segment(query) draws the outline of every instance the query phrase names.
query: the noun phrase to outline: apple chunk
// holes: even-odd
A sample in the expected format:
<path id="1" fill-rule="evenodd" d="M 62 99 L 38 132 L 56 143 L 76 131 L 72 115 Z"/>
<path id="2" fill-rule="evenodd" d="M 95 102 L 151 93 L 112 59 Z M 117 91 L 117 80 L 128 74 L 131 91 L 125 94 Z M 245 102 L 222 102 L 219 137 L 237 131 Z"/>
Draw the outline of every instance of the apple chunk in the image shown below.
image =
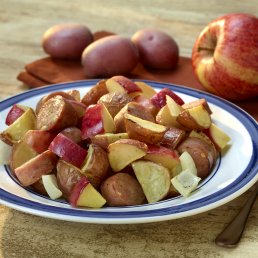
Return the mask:
<path id="1" fill-rule="evenodd" d="M 108 156 L 105 150 L 104 150 L 99 146 L 95 144 L 90 144 L 87 156 L 83 164 L 81 169 L 82 173 L 86 176 L 94 187 L 98 188 L 107 175 L 108 170 L 109 166 Z"/>
<path id="2" fill-rule="evenodd" d="M 50 144 L 49 149 L 51 151 L 66 161 L 80 168 L 87 155 L 87 151 L 77 144 L 67 137 L 61 133 L 59 133 Z"/>
<path id="3" fill-rule="evenodd" d="M 118 172 L 124 168 L 132 162 L 143 157 L 147 152 L 148 148 L 146 144 L 136 140 L 130 139 L 121 139 L 109 145 L 108 150 L 108 157 L 110 165 L 114 172 Z"/>
<path id="4" fill-rule="evenodd" d="M 145 160 L 148 160 L 162 165 L 168 169 L 171 175 L 176 166 L 180 163 L 179 157 L 177 152 L 161 146 L 150 145 L 149 144 L 147 153 L 144 157 Z"/>
<path id="5" fill-rule="evenodd" d="M 187 109 L 183 110 L 179 115 L 178 114 L 177 121 L 186 128 L 190 129 L 191 130 L 203 130 L 209 128 L 211 124 L 211 118 L 209 113 L 206 108 L 202 105 L 199 105 L 192 108 Z"/>
<path id="6" fill-rule="evenodd" d="M 31 159 L 22 165 L 16 168 L 14 171 L 15 174 L 22 185 L 27 186 L 31 185 L 36 182 L 40 179 L 42 175 L 50 174 L 55 167 L 57 163 L 58 159 L 56 155 L 50 151 L 48 150 L 44 152 Z"/>
<path id="7" fill-rule="evenodd" d="M 152 104 L 156 106 L 157 108 L 161 108 L 166 105 L 167 101 L 166 99 L 167 97 L 168 96 L 174 100 L 178 105 L 180 105 L 184 104 L 184 101 L 176 94 L 171 90 L 167 88 L 164 88 L 161 90 L 152 97 L 151 100 Z"/>
<path id="8" fill-rule="evenodd" d="M 1 131 L 0 137 L 4 142 L 10 145 L 13 145 L 13 143 L 17 142 L 22 139 L 27 131 L 35 129 L 36 125 L 36 117 L 33 110 L 30 108 L 27 110 L 17 119 L 7 128 L 2 132 Z"/>
<path id="9" fill-rule="evenodd" d="M 213 123 L 211 123 L 211 126 L 206 130 L 204 132 L 212 141 L 219 150 L 223 150 L 227 145 L 230 141 L 231 140 L 229 136 L 221 129 Z"/>
<path id="10" fill-rule="evenodd" d="M 88 107 L 83 117 L 82 122 L 82 129 L 81 127 L 82 135 L 82 139 L 87 139 L 92 137 L 98 134 L 109 133 L 114 133 L 116 129 L 114 121 L 112 117 L 106 108 L 104 104 L 100 103 L 95 105 Z"/>
<path id="11" fill-rule="evenodd" d="M 131 139 L 139 140 L 140 141 L 151 144 L 155 144 L 161 141 L 167 129 L 165 126 L 148 121 L 129 114 L 125 114 L 125 123 L 126 131 Z"/>
<path id="12" fill-rule="evenodd" d="M 76 183 L 72 191 L 70 198 L 70 204 L 74 207 L 83 206 L 81 207 L 97 208 L 101 208 L 104 204 L 105 206 L 106 201 L 98 191 L 93 187 L 88 179 L 84 176 Z"/>
<path id="13" fill-rule="evenodd" d="M 13 105 L 11 109 L 9 111 L 6 117 L 6 122 L 5 120 L 6 125 L 10 126 L 13 122 L 19 118 L 29 107 L 24 106 L 22 105 L 17 104 Z"/>
<path id="14" fill-rule="evenodd" d="M 136 161 L 132 163 L 132 165 L 133 169 L 138 181 L 142 187 L 144 193 L 148 202 L 148 203 L 152 203 L 157 202 L 161 200 L 166 197 L 170 189 L 170 175 L 168 169 L 159 164 L 153 163 L 155 162 L 145 161 Z"/>
<path id="15" fill-rule="evenodd" d="M 133 81 L 123 76 L 119 75 L 118 76 L 114 76 L 107 80 L 106 82 L 106 86 L 109 92 L 118 92 L 125 93 L 140 92 L 142 91 Z"/>

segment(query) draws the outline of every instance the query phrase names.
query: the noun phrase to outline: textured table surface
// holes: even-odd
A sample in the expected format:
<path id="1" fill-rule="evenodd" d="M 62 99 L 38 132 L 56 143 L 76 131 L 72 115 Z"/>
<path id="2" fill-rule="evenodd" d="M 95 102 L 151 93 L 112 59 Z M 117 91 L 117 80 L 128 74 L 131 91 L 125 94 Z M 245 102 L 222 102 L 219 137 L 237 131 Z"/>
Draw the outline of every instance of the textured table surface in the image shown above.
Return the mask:
<path id="1" fill-rule="evenodd" d="M 60 221 L 33 216 L 4 207 L 0 205 L 0 257 L 109 257 L 253 257 L 258 257 L 258 203 L 256 203 L 250 215 L 247 226 L 240 244 L 235 249 L 225 249 L 217 247 L 214 243 L 215 237 L 237 212 L 247 198 L 248 192 L 229 203 L 208 212 L 190 217 L 181 219 L 149 224 L 127 225 L 102 225 L 84 224 Z M 4 98 L 28 89 L 16 80 L 16 76 L 25 64 L 46 56 L 40 46 L 41 37 L 45 30 L 55 24 L 65 22 L 77 22 L 86 24 L 94 31 L 106 29 L 130 37 L 136 30 L 146 27 L 152 27 L 164 30 L 175 38 L 180 47 L 180 52 L 182 56 L 190 57 L 193 44 L 196 38 L 204 26 L 213 19 L 230 12 L 244 12 L 258 15 L 258 0 L 231 0 L 227 1 L 217 0 L 202 0 L 194 1 L 188 0 L 125 1 L 75 0 L 71 1 L 51 0 L 38 1 L 34 0 L 0 0 L 0 98 Z"/>

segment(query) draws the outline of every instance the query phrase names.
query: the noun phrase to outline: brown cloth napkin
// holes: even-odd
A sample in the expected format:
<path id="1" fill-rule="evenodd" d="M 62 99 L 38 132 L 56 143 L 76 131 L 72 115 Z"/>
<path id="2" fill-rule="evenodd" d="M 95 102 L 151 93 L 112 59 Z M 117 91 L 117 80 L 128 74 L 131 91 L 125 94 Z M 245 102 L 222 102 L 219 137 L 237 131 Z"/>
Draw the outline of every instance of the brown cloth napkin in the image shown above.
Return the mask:
<path id="1" fill-rule="evenodd" d="M 57 59 L 53 59 L 48 57 L 35 61 L 29 64 L 25 65 L 25 71 L 20 72 L 17 78 L 30 88 L 40 87 L 46 85 L 65 82 L 81 80 L 87 79 L 84 74 L 80 61 L 73 61 Z M 150 80 L 170 83 L 182 85 L 193 88 L 205 91 L 194 75 L 191 64 L 191 58 L 180 57 L 178 67 L 174 70 L 148 70 L 139 63 L 135 69 L 128 76 L 129 78 Z M 258 98 L 252 100 L 237 102 L 236 104 L 248 112 L 258 121 Z M 101 31 L 94 33 L 94 40 L 113 34 L 112 32 L 104 31 Z"/>

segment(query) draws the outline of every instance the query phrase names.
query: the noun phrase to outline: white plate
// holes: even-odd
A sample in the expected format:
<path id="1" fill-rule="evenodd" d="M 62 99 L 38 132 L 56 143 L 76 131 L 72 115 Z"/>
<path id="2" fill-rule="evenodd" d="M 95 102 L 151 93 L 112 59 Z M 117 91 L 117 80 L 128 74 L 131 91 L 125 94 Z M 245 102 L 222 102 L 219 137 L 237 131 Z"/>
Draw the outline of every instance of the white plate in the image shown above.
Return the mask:
<path id="1" fill-rule="evenodd" d="M 156 203 L 129 207 L 124 207 L 114 208 L 108 207 L 100 209 L 77 209 L 70 207 L 70 205 L 63 201 L 53 201 L 38 194 L 33 193 L 30 189 L 22 187 L 11 174 L 7 166 L 0 166 L 0 203 L 15 209 L 32 214 L 45 217 L 69 221 L 93 223 L 121 224 L 138 223 L 143 223 L 173 219 L 189 216 L 210 210 L 226 203 L 240 195 L 252 186 L 258 179 L 258 161 L 257 157 L 258 149 L 258 126 L 255 120 L 244 111 L 231 103 L 210 94 L 180 86 L 162 83 L 145 81 L 158 90 L 165 87 L 170 88 L 179 95 L 187 102 L 199 98 L 206 98 L 213 112 L 212 117 L 214 122 L 228 134 L 232 138 L 231 146 L 225 154 L 219 158 L 215 166 L 211 175 L 201 183 L 197 190 L 193 192 L 189 198 L 178 197 Z M 96 84 L 97 80 L 83 81 L 53 85 L 48 87 L 44 87 L 22 93 L 5 100 L 0 103 L 0 131 L 6 128 L 5 123 L 6 116 L 11 106 L 16 103 L 34 107 L 39 99 L 50 92 L 63 90 L 78 89 L 82 96 L 88 91 L 90 87 Z"/>

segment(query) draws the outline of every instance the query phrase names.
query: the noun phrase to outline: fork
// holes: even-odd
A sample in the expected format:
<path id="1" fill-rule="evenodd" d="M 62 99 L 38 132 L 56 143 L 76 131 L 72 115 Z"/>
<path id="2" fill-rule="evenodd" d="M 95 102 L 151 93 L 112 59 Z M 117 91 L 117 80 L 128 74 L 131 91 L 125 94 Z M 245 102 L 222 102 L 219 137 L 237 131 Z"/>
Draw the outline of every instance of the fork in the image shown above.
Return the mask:
<path id="1" fill-rule="evenodd" d="M 258 182 L 254 185 L 254 189 L 251 192 L 246 202 L 239 212 L 233 219 L 217 237 L 216 236 L 215 242 L 218 246 L 225 247 L 234 247 L 237 245 L 241 238 L 248 218 L 251 210 L 256 200 L 258 193 Z"/>

